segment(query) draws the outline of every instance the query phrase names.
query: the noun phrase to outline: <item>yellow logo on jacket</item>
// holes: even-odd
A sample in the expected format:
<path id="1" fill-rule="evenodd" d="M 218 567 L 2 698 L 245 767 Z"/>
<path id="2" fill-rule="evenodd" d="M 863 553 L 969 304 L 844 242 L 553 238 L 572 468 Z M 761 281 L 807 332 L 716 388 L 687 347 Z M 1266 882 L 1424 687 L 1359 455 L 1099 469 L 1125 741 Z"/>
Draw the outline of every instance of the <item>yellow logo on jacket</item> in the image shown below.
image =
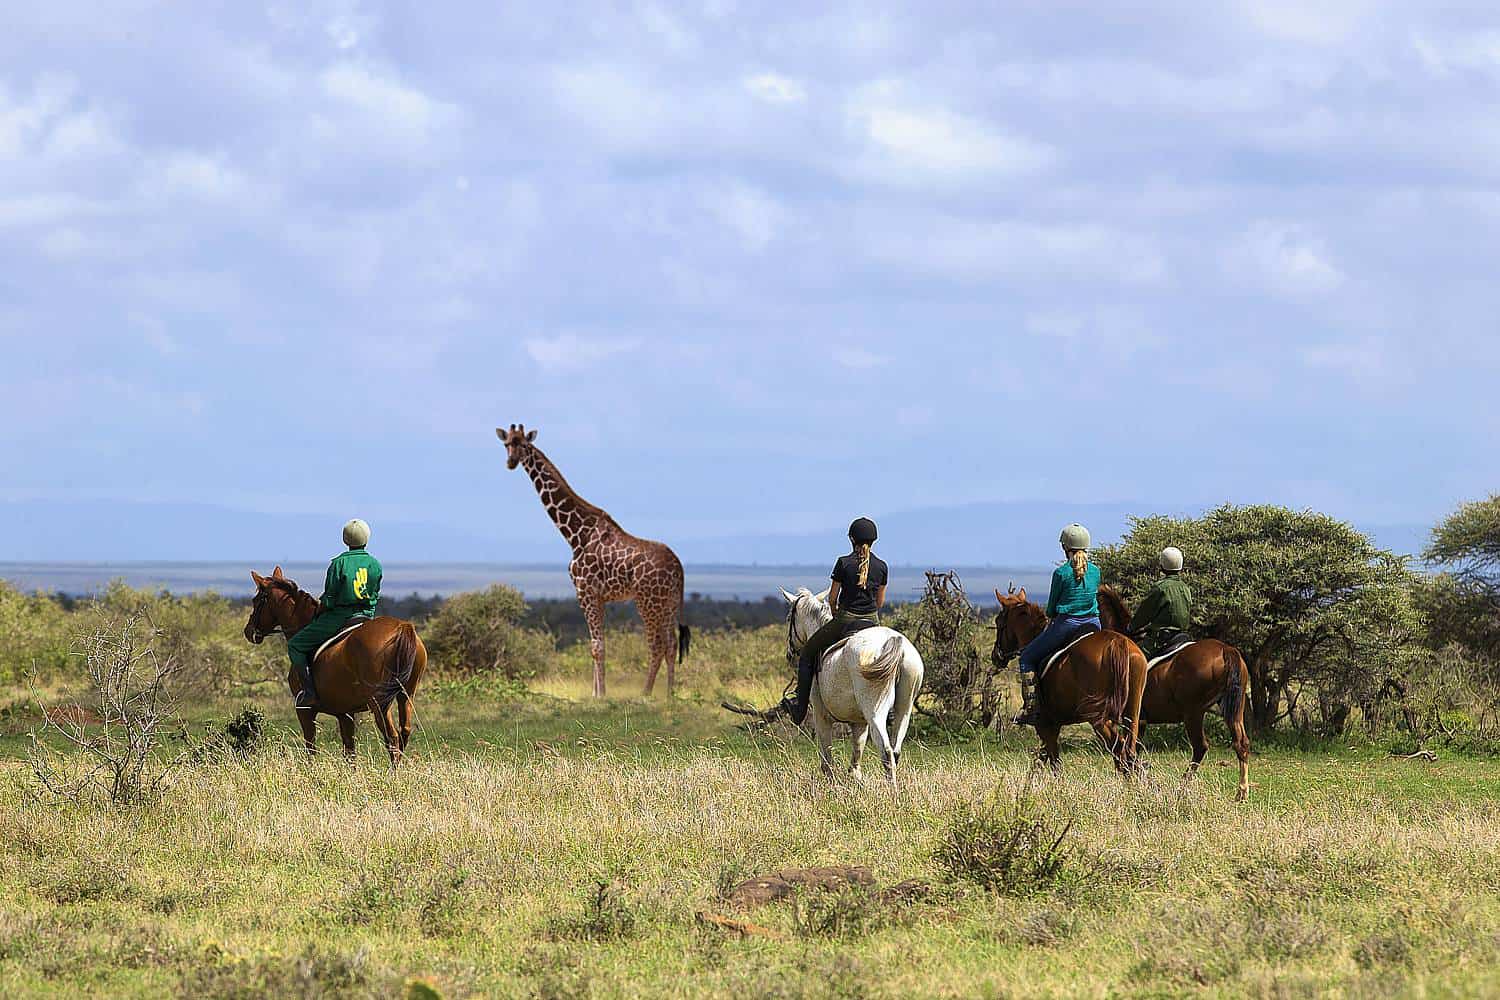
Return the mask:
<path id="1" fill-rule="evenodd" d="M 367 599 L 368 577 L 369 575 L 367 567 L 360 567 L 356 573 L 353 582 L 353 589 L 356 597 L 360 599 Z"/>

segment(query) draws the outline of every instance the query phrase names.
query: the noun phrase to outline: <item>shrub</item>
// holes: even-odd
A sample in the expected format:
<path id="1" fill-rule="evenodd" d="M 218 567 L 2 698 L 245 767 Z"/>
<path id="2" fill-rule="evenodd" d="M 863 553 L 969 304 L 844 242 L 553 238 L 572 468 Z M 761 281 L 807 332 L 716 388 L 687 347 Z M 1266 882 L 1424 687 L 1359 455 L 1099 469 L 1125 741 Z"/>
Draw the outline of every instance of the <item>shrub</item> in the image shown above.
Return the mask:
<path id="1" fill-rule="evenodd" d="M 553 645 L 549 636 L 519 625 L 527 608 L 520 592 L 508 586 L 496 585 L 485 590 L 455 595 L 429 620 L 423 639 L 435 663 L 453 671 L 497 671 L 509 677 L 527 677 L 535 675 L 544 665 Z"/>
<path id="2" fill-rule="evenodd" d="M 83 661 L 95 702 L 92 714 L 45 713 L 41 731 L 31 732 L 30 758 L 34 774 L 48 790 L 75 801 L 101 799 L 125 806 L 155 796 L 163 787 L 174 763 L 157 760 L 161 727 L 171 719 L 172 703 L 167 684 L 177 668 L 176 660 L 159 656 L 155 645 L 161 634 L 142 610 L 115 619 L 101 612 L 93 631 L 78 638 L 77 656 Z M 40 737 L 51 730 L 79 752 L 74 756 L 57 751 Z"/>
<path id="3" fill-rule="evenodd" d="M 1060 823 L 1032 811 L 1024 798 L 1006 806 L 993 798 L 985 803 L 961 806 L 950 821 L 934 853 L 934 861 L 950 880 L 964 880 L 1005 895 L 1026 897 L 1058 883 L 1074 857 L 1070 848 L 1063 846 L 1073 821 Z"/>
<path id="4" fill-rule="evenodd" d="M 71 637 L 67 612 L 56 599 L 39 595 L 26 595 L 4 581 L 0 581 L 0 634 L 6 638 L 0 652 L 0 681 L 12 685 L 24 678 L 35 675 L 47 676 L 63 670 L 67 665 Z"/>

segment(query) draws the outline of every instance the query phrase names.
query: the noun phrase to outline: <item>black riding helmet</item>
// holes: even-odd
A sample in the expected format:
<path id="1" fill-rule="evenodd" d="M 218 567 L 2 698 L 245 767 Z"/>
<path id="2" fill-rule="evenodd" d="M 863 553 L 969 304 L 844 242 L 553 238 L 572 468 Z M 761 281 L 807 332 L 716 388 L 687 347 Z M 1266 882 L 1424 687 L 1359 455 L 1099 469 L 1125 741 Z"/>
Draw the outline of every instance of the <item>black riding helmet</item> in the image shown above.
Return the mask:
<path id="1" fill-rule="evenodd" d="M 877 540 L 878 534 L 876 524 L 868 518 L 860 517 L 853 521 L 849 528 L 849 537 L 857 544 L 872 544 Z"/>

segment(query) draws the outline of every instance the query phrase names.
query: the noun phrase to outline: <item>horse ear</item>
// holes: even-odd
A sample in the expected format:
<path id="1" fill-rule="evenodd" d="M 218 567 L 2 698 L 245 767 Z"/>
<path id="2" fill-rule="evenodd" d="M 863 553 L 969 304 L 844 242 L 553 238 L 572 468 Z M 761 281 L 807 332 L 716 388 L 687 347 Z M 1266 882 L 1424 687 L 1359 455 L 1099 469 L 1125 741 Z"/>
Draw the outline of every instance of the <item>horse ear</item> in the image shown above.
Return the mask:
<path id="1" fill-rule="evenodd" d="M 782 596 L 789 605 L 795 603 L 796 596 L 790 593 L 783 588 L 778 588 Z"/>
<path id="2" fill-rule="evenodd" d="M 264 588 L 268 582 L 266 578 L 261 576 L 253 570 L 251 570 L 250 574 L 258 589 Z"/>
<path id="3" fill-rule="evenodd" d="M 998 588 L 994 588 L 994 593 L 999 603 L 1003 604 L 1005 600 L 1004 596 L 1002 596 Z"/>
<path id="4" fill-rule="evenodd" d="M 526 441 L 529 443 L 536 441 L 538 431 L 534 429 L 526 434 Z"/>
<path id="5" fill-rule="evenodd" d="M 279 580 L 285 580 L 285 577 L 281 565 L 276 565 L 273 570 L 272 579 Z"/>
<path id="6" fill-rule="evenodd" d="M 1025 602 L 1027 599 L 1027 595 L 1026 590 L 1023 586 L 1019 591 L 1017 595 L 1020 601 Z"/>
<path id="7" fill-rule="evenodd" d="M 820 602 L 826 604 L 828 599 L 831 588 L 826 588 L 821 592 L 813 596 Z"/>

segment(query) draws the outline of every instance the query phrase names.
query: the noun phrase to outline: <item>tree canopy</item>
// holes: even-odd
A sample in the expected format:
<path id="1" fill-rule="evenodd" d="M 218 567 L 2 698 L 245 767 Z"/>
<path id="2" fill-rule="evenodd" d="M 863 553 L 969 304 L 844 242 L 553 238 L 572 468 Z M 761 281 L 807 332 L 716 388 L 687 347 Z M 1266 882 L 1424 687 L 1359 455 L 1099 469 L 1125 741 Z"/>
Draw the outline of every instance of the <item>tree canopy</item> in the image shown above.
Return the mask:
<path id="1" fill-rule="evenodd" d="M 1412 596 L 1418 579 L 1401 558 L 1379 549 L 1353 526 L 1327 515 L 1269 505 L 1239 506 L 1225 504 L 1196 519 L 1155 516 L 1135 519 L 1125 540 L 1096 552 L 1106 582 L 1115 585 L 1134 606 L 1159 576 L 1156 556 L 1168 544 L 1182 549 L 1187 564 L 1182 578 L 1193 591 L 1193 611 L 1199 637 L 1215 637 L 1239 647 L 1250 669 L 1252 716 L 1262 729 L 1295 707 L 1309 689 L 1326 724 L 1339 729 L 1351 706 L 1374 696 L 1389 674 L 1415 653 L 1423 631 L 1423 616 Z"/>
<path id="2" fill-rule="evenodd" d="M 1429 562 L 1448 567 L 1448 571 L 1434 579 L 1423 594 L 1433 621 L 1440 626 L 1440 636 L 1457 642 L 1492 661 L 1500 660 L 1500 493 L 1485 500 L 1463 504 L 1434 528 L 1431 542 L 1423 555 Z"/>

